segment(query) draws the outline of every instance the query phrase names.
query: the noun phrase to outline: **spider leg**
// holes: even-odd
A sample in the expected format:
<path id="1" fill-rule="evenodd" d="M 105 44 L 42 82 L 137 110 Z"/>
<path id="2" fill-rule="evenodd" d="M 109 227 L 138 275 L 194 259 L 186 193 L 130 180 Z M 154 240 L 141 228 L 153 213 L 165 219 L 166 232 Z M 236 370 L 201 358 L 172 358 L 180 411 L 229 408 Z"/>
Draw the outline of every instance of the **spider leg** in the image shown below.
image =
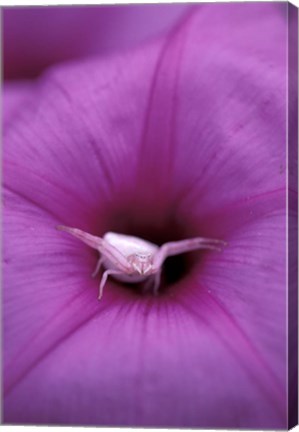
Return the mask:
<path id="1" fill-rule="evenodd" d="M 72 235 L 86 244 L 91 247 L 99 251 L 99 253 L 105 257 L 113 264 L 119 269 L 123 271 L 123 273 L 128 274 L 131 272 L 131 264 L 127 260 L 125 256 L 116 248 L 102 238 L 90 234 L 79 229 L 63 226 L 58 226 L 57 229 L 64 231 Z"/>
<path id="2" fill-rule="evenodd" d="M 92 274 L 92 278 L 94 278 L 97 274 L 99 271 L 102 264 L 104 260 L 103 257 L 100 256 L 97 262 L 94 272 Z"/>
<path id="3" fill-rule="evenodd" d="M 98 300 L 100 300 L 103 294 L 103 290 L 105 285 L 107 281 L 107 279 L 109 275 L 118 274 L 123 274 L 123 272 L 119 270 L 115 270 L 109 269 L 103 273 L 99 287 L 99 291 Z"/>
<path id="4" fill-rule="evenodd" d="M 225 246 L 227 243 L 221 240 L 210 239 L 199 237 L 194 238 L 173 242 L 166 243 L 162 245 L 154 257 L 153 265 L 153 269 L 156 273 L 160 269 L 165 259 L 170 256 L 177 255 L 195 250 L 204 249 L 214 250 L 221 251 L 220 246 Z"/>
<path id="5" fill-rule="evenodd" d="M 157 273 L 150 275 L 148 279 L 144 282 L 142 291 L 143 293 L 144 294 L 150 290 L 155 294 L 153 295 L 157 295 L 160 283 L 162 269 L 157 272 Z"/>
<path id="6" fill-rule="evenodd" d="M 151 290 L 152 290 L 152 288 L 154 280 L 154 275 L 149 275 L 147 279 L 143 282 L 142 293 L 144 294 Z"/>
<path id="7" fill-rule="evenodd" d="M 153 291 L 154 295 L 157 295 L 158 293 L 159 288 L 161 280 L 162 267 L 161 269 L 160 267 L 160 270 L 155 274 L 154 281 L 154 286 Z"/>
<path id="8" fill-rule="evenodd" d="M 80 240 L 89 246 L 93 248 L 98 250 L 101 245 L 102 245 L 103 239 L 100 237 L 95 236 L 76 228 L 69 227 L 60 225 L 61 226 L 57 226 L 57 229 L 68 233 Z"/>
<path id="9" fill-rule="evenodd" d="M 104 257 L 108 259 L 111 263 L 113 265 L 124 274 L 131 274 L 132 272 L 132 267 L 130 263 L 124 255 L 115 247 L 111 245 L 111 244 L 104 240 L 102 240 L 102 243 L 98 250 L 102 255 Z"/>

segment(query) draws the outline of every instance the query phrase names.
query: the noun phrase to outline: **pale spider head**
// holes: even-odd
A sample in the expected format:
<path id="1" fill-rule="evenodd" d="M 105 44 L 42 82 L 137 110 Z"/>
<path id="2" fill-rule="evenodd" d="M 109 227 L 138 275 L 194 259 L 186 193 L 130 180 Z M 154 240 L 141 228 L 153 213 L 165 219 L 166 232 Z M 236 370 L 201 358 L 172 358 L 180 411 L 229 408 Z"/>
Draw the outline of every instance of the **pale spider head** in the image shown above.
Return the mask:
<path id="1" fill-rule="evenodd" d="M 153 256 L 151 253 L 143 252 L 145 253 L 139 252 L 132 254 L 129 258 L 130 264 L 131 262 L 132 267 L 138 274 L 142 275 L 146 275 L 151 274 L 152 267 L 153 261 Z"/>

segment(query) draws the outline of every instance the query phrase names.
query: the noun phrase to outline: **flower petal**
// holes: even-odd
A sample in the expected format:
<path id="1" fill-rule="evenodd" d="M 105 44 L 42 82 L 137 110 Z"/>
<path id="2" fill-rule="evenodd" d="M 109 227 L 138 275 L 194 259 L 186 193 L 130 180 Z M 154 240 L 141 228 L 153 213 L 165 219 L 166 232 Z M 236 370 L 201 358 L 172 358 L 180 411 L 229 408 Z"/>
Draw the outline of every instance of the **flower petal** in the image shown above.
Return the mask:
<path id="1" fill-rule="evenodd" d="M 4 117 L 3 120 L 5 131 L 13 120 L 14 121 L 16 116 L 19 115 L 22 109 L 26 108 L 27 99 L 31 97 L 33 85 L 30 81 L 18 81 L 14 82 L 9 82 L 4 84 L 3 89 L 3 113 Z"/>
<path id="2" fill-rule="evenodd" d="M 175 30 L 162 49 L 156 68 L 151 91 L 144 132 L 140 147 L 140 183 L 145 184 L 153 172 L 157 172 L 152 182 L 154 186 L 148 196 L 151 201 L 157 201 L 156 190 L 167 189 L 167 196 L 172 195 L 173 205 L 185 214 L 191 212 L 198 216 L 243 198 L 285 187 L 285 147 L 286 125 L 285 113 L 286 89 L 286 34 L 285 9 L 283 5 L 257 4 L 217 4 L 202 8 L 199 14 L 191 14 L 181 28 Z"/>
<path id="3" fill-rule="evenodd" d="M 66 337 L 41 361 L 30 372 L 15 392 L 11 393 L 6 402 L 6 422 L 16 419 L 23 423 L 37 422 L 44 423 L 50 421 L 55 424 L 66 424 L 194 427 L 199 426 L 230 427 L 282 427 L 283 423 L 271 402 L 271 397 L 267 401 L 271 388 L 263 388 L 264 377 L 260 370 L 252 376 L 250 369 L 244 369 L 227 339 L 223 339 L 229 324 L 207 298 L 199 317 L 173 301 L 136 301 L 121 307 L 114 307 L 88 321 Z M 211 325 L 216 317 L 223 330 Z M 27 394 L 33 395 L 29 401 Z M 240 343 L 240 337 L 234 341 Z"/>
<path id="4" fill-rule="evenodd" d="M 268 370 L 269 374 L 280 390 L 277 397 L 282 407 L 286 394 L 286 312 L 287 308 L 286 285 L 287 270 L 286 255 L 286 229 L 285 190 L 272 195 L 272 208 L 262 197 L 251 202 L 247 206 L 240 204 L 230 211 L 215 215 L 214 220 L 209 220 L 209 228 L 214 225 L 220 226 L 228 242 L 222 252 L 206 255 L 201 261 L 188 285 L 188 289 L 178 290 L 178 294 L 188 306 L 196 310 L 195 304 L 199 304 L 202 290 L 207 294 L 218 313 L 225 316 L 228 323 L 238 329 L 237 336 L 226 333 L 228 339 L 235 346 L 238 351 L 246 356 L 241 363 L 252 362 L 247 349 L 243 349 L 238 339 L 243 338 L 243 344 L 251 345 L 252 349 L 261 360 L 261 366 Z M 217 328 L 221 325 L 216 316 L 212 325 Z M 243 221 L 243 225 L 233 227 L 234 220 Z"/>
<path id="5" fill-rule="evenodd" d="M 111 53 L 124 50 L 133 47 L 166 31 L 178 20 L 188 7 L 188 5 L 179 4 L 167 5 L 129 5 L 113 7 L 103 5 L 99 7 L 90 6 L 84 7 L 50 7 L 10 8 L 4 9 L 3 29 L 4 57 L 4 74 L 7 79 L 31 78 L 38 75 L 47 67 L 52 64 L 67 60 L 86 56 Z"/>
<path id="6" fill-rule="evenodd" d="M 23 122 L 31 128 L 18 125 L 18 136 L 9 136 L 11 152 L 15 155 L 18 147 L 26 140 L 26 161 L 29 166 L 34 164 L 36 188 L 49 182 L 49 171 L 52 181 L 51 187 L 60 202 L 70 202 L 70 195 L 77 196 L 77 206 L 79 215 L 89 197 L 95 202 L 99 194 L 102 201 L 113 193 L 140 206 L 145 216 L 154 205 L 158 214 L 165 214 L 165 207 L 175 207 L 179 217 L 188 212 L 194 213 L 194 217 L 205 214 L 244 197 L 248 197 L 285 187 L 285 50 L 284 39 L 286 27 L 282 17 L 282 5 L 218 5 L 187 16 L 166 40 L 147 50 L 147 56 L 140 52 L 102 63 L 94 62 L 75 67 L 62 67 L 48 79 L 36 95 L 37 104 Z M 261 38 L 258 51 L 254 51 L 257 36 L 266 29 L 280 42 L 273 51 L 273 38 Z M 217 18 L 219 13 L 223 24 L 220 30 L 209 30 L 202 24 Z M 227 56 L 214 57 L 206 45 L 205 40 L 213 41 L 215 55 L 223 51 Z M 41 189 L 38 199 L 54 201 L 54 195 L 44 197 Z M 58 191 L 61 178 L 66 175 L 64 190 Z M 200 74 L 193 66 L 200 64 Z M 262 19 L 255 23 L 255 18 L 261 15 Z M 229 32 L 230 27 L 235 29 L 233 35 Z M 74 171 L 79 181 L 74 181 Z M 68 157 L 70 150 L 74 157 Z M 57 211 L 61 218 L 63 211 Z M 41 168 L 36 167 L 41 160 Z M 85 194 L 85 204 L 81 203 Z M 234 21 L 240 24 L 235 28 Z"/>
<path id="7" fill-rule="evenodd" d="M 133 425 L 147 426 L 281 428 L 286 426 L 284 406 L 285 386 L 285 203 L 284 146 L 285 48 L 283 44 L 286 29 L 282 5 L 211 5 L 191 12 L 169 36 L 138 50 L 103 61 L 97 60 L 62 66 L 41 79 L 34 92 L 28 109 L 7 131 L 5 149 L 5 220 L 4 319 L 5 385 L 7 393 L 4 412 L 6 421 L 33 423 Z M 63 223 L 100 234 L 117 223 L 110 217 L 116 207 L 114 217 L 120 219 L 122 214 L 134 224 L 142 223 L 163 227 L 172 214 L 194 228 L 197 233 L 210 234 L 229 242 L 222 253 L 205 253 L 190 274 L 157 299 L 139 297 L 135 292 L 110 281 L 102 302 L 96 302 L 97 283 L 88 277 L 97 258 L 93 251 L 56 231 L 54 226 Z M 276 312 L 277 321 L 270 320 Z"/>

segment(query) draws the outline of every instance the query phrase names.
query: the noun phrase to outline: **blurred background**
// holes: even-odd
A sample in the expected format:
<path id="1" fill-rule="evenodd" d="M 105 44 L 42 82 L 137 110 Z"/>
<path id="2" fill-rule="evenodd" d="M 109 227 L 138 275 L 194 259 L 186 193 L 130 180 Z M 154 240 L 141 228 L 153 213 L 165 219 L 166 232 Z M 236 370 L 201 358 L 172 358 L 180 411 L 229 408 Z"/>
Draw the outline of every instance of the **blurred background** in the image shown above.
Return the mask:
<path id="1" fill-rule="evenodd" d="M 187 4 L 159 4 L 135 5 L 83 6 L 63 6 L 51 7 L 47 6 L 33 7 L 7 7 L 2 9 L 3 13 L 3 72 L 5 80 L 25 79 L 37 77 L 46 68 L 55 63 L 67 60 L 94 55 L 106 55 L 128 49 L 160 35 L 170 29 L 191 6 Z"/>

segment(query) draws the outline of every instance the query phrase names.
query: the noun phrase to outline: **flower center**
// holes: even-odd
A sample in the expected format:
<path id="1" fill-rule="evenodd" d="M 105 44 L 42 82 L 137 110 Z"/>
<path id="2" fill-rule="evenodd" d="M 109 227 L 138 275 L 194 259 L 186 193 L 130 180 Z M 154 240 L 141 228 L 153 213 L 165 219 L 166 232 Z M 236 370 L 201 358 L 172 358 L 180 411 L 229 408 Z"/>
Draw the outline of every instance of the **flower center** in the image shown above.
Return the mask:
<path id="1" fill-rule="evenodd" d="M 166 243 L 182 240 L 200 235 L 190 228 L 190 224 L 184 225 L 176 221 L 173 217 L 165 218 L 156 218 L 153 212 L 151 221 L 148 214 L 138 218 L 136 216 L 132 217 L 127 216 L 130 212 L 113 212 L 107 219 L 106 230 L 131 236 L 137 237 L 155 244 L 161 246 Z M 175 284 L 187 277 L 199 263 L 201 254 L 206 252 L 202 251 L 189 252 L 167 257 L 163 263 L 162 268 L 161 279 L 159 287 L 159 293 L 163 293 L 169 290 Z M 138 284 L 131 284 L 123 285 L 127 288 L 143 292 L 143 283 Z"/>

